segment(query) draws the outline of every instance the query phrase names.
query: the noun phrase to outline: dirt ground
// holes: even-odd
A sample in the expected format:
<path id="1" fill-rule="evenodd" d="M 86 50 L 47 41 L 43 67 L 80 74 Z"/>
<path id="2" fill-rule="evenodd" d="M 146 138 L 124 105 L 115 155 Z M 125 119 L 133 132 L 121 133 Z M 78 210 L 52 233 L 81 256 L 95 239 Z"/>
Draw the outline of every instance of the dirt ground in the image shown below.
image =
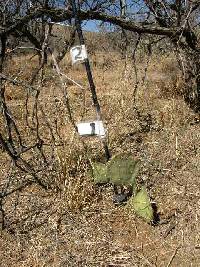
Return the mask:
<path id="1" fill-rule="evenodd" d="M 35 267 L 54 266 L 58 267 L 73 266 L 116 266 L 131 267 L 135 266 L 176 267 L 200 266 L 200 131 L 199 116 L 189 109 L 182 97 L 182 89 L 183 85 L 173 59 L 173 55 L 168 55 L 151 59 L 145 79 L 144 67 L 146 63 L 145 59 L 138 61 L 138 73 L 140 81 L 135 89 L 134 67 L 131 63 L 121 59 L 119 55 L 112 54 L 108 55 L 97 54 L 91 58 L 94 78 L 108 135 L 108 145 L 113 156 L 119 153 L 129 153 L 142 162 L 138 179 L 138 185 L 145 184 L 152 202 L 157 208 L 159 219 L 157 226 L 148 224 L 133 214 L 128 213 L 124 206 L 115 207 L 112 201 L 113 191 L 111 186 L 95 187 L 87 173 L 87 163 L 85 157 L 86 152 L 79 137 L 74 134 L 73 128 L 70 124 L 63 106 L 63 98 L 56 75 L 50 68 L 46 72 L 45 84 L 40 95 L 40 102 L 48 116 L 50 123 L 54 123 L 55 116 L 59 123 L 59 134 L 64 141 L 64 146 L 56 149 L 56 155 L 59 166 L 54 175 L 52 182 L 59 186 L 60 191 L 46 190 L 34 185 L 10 195 L 5 201 L 6 227 L 0 234 L 0 266 L 31 266 Z M 76 123 L 81 120 L 95 119 L 89 90 L 83 90 L 67 81 L 70 102 Z M 7 100 L 9 105 L 22 130 L 24 117 L 23 113 L 25 98 L 22 90 L 8 84 L 7 91 Z M 62 64 L 61 69 L 66 75 L 87 88 L 87 81 L 83 66 L 73 67 L 65 60 Z M 87 154 L 92 160 L 103 159 L 104 154 L 101 142 L 95 138 L 83 139 L 87 147 Z M 9 169 L 8 160 L 5 152 L 0 152 L 1 175 L 0 180 L 2 189 Z M 28 55 L 14 60 L 10 71 L 14 72 L 26 62 L 30 69 Z M 25 79 L 29 78 L 28 70 L 23 74 Z M 50 175 L 52 170 L 48 169 Z"/>

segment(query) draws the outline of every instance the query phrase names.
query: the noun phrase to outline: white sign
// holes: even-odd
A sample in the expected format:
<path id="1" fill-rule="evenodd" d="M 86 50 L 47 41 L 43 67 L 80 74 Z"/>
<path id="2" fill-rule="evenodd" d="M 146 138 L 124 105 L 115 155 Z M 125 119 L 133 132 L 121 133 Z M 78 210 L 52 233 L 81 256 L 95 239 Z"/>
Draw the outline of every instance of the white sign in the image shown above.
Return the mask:
<path id="1" fill-rule="evenodd" d="M 91 136 L 96 135 L 102 137 L 104 137 L 106 133 L 104 128 L 103 123 L 102 121 L 93 121 L 89 122 L 82 122 L 78 124 L 77 123 L 78 133 L 82 136 Z"/>
<path id="2" fill-rule="evenodd" d="M 85 45 L 77 45 L 79 46 L 75 46 L 70 49 L 70 52 L 72 60 L 72 64 L 74 64 L 78 62 L 82 62 L 87 58 L 87 54 Z"/>

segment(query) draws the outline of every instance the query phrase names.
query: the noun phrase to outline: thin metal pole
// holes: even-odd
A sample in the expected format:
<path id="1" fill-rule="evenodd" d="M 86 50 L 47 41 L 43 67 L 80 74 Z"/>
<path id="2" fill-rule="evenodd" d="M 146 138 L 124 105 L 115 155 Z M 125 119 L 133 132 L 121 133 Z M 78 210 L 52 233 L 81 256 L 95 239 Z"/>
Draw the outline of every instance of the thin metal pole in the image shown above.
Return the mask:
<path id="1" fill-rule="evenodd" d="M 100 105 L 98 100 L 96 92 L 96 88 L 94 82 L 91 69 L 90 64 L 88 57 L 84 60 L 84 63 L 90 88 L 92 96 L 93 103 L 96 110 L 98 120 L 102 120 L 102 117 Z M 82 31 L 80 18 L 78 16 L 78 12 L 75 0 L 72 0 L 71 3 L 72 3 L 72 7 L 75 20 L 75 24 L 79 39 L 81 45 L 85 45 L 85 43 L 83 33 Z M 111 156 L 110 155 L 110 154 L 107 143 L 105 137 L 102 141 L 104 148 L 106 156 L 106 159 L 109 160 Z"/>

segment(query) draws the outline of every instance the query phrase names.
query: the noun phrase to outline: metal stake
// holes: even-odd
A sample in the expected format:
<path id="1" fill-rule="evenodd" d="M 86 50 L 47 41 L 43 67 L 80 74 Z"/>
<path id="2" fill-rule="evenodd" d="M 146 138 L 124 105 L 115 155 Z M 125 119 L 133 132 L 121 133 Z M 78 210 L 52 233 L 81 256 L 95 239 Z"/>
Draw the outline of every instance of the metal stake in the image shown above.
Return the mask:
<path id="1" fill-rule="evenodd" d="M 97 120 L 102 120 L 101 110 L 99 102 L 97 96 L 96 92 L 96 88 L 94 82 L 90 65 L 89 59 L 87 57 L 84 61 L 84 63 L 90 88 L 92 96 L 93 103 L 96 110 L 97 116 Z M 81 22 L 78 16 L 78 12 L 75 0 L 72 0 L 71 2 L 75 20 L 75 24 L 77 32 L 79 39 L 81 45 L 85 45 L 84 37 L 83 34 L 81 26 Z M 111 158 L 110 154 L 106 140 L 106 138 L 101 140 L 103 141 L 102 142 L 104 147 L 106 158 L 108 160 Z"/>

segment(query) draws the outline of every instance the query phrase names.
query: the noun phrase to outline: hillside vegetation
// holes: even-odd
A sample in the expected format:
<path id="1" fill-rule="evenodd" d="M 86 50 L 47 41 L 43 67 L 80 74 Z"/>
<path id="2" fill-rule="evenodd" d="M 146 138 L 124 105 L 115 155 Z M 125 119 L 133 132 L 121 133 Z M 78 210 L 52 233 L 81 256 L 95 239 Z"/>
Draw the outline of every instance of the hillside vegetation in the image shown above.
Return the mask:
<path id="1" fill-rule="evenodd" d="M 35 183 L 8 196 L 4 202 L 5 220 L 5 228 L 0 235 L 0 266 L 31 266 L 35 267 L 50 266 L 127 266 L 172 266 L 200 266 L 200 182 L 199 178 L 200 168 L 200 134 L 199 115 L 195 114 L 185 103 L 182 96 L 184 85 L 177 65 L 175 53 L 169 52 L 161 53 L 157 51 L 149 58 L 142 48 L 136 57 L 136 65 L 127 54 L 120 54 L 120 48 L 108 50 L 107 41 L 98 37 L 98 41 L 93 43 L 88 36 L 89 53 L 94 79 L 108 135 L 108 145 L 112 155 L 127 153 L 141 162 L 138 185 L 145 185 L 153 204 L 157 209 L 157 225 L 148 224 L 134 214 L 128 212 L 124 206 L 114 206 L 113 201 L 113 189 L 111 185 L 95 186 L 88 172 L 91 161 L 105 162 L 105 157 L 101 141 L 95 137 L 81 137 L 76 134 L 67 112 L 59 77 L 51 65 L 51 58 L 44 70 L 38 100 L 38 115 L 36 120 L 33 114 L 36 103 L 34 92 L 29 92 L 30 96 L 27 101 L 27 91 L 23 87 L 6 82 L 6 101 L 27 144 L 33 142 L 35 133 L 27 124 L 33 128 L 38 124 L 40 137 L 44 142 L 43 151 L 51 165 L 46 166 L 43 180 L 50 188 L 46 190 Z M 83 65 L 72 66 L 68 52 L 60 64 L 61 70 L 67 77 L 63 77 L 68 95 L 74 122 L 78 122 L 96 119 L 85 71 Z M 8 60 L 7 73 L 10 77 L 29 82 L 38 64 L 38 58 L 31 53 L 20 53 Z M 18 183 L 28 178 L 13 167 L 5 151 L 0 150 L 0 184 L 2 189 L 7 185 L 7 176 L 10 175 L 11 189 L 16 187 Z M 38 167 L 44 163 L 43 155 L 31 150 L 22 157 Z M 83 89 L 70 82 L 68 77 L 79 83 Z M 51 146 L 52 130 L 57 141 Z M 3 122 L 1 117 L 1 127 L 3 127 Z"/>

